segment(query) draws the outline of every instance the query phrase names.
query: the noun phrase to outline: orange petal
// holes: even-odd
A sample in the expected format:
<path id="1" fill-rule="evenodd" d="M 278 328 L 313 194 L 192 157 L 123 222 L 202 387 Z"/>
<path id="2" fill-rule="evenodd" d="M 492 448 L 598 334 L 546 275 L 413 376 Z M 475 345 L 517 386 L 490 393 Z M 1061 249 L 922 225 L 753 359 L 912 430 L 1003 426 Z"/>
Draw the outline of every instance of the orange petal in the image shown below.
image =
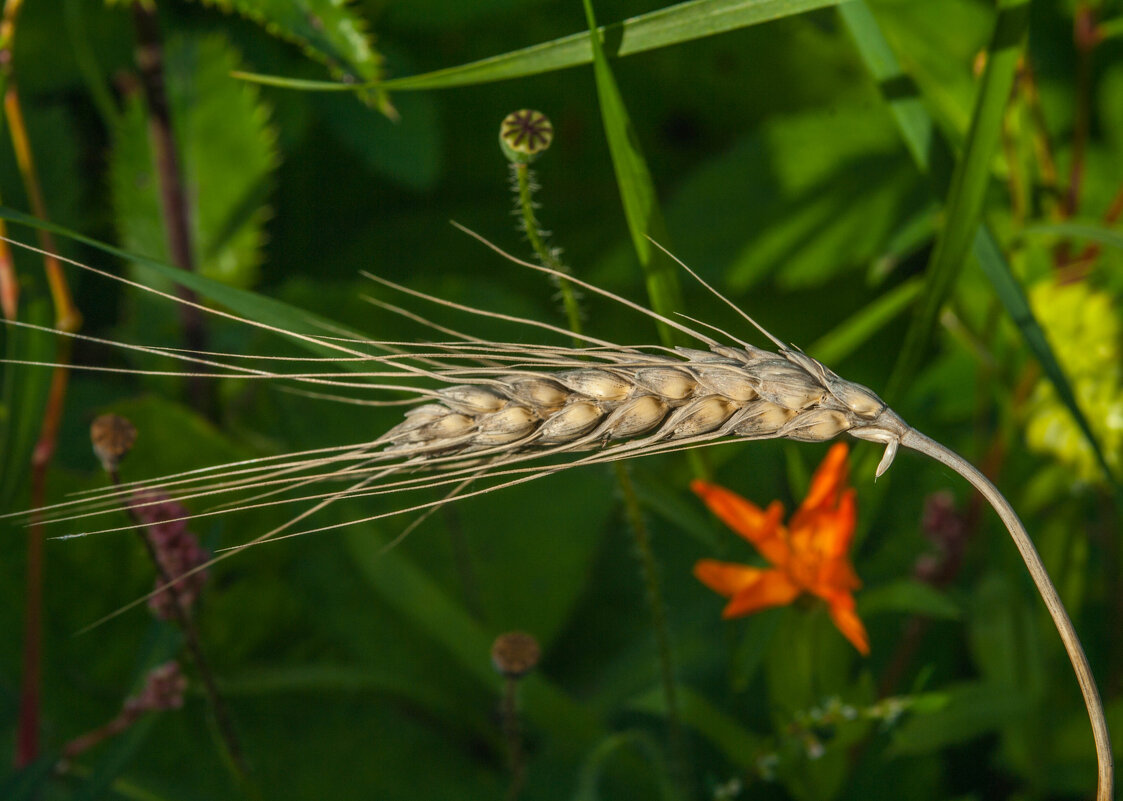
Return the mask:
<path id="1" fill-rule="evenodd" d="M 725 608 L 721 616 L 727 619 L 747 615 L 766 608 L 785 605 L 793 601 L 801 593 L 801 588 L 784 572 L 777 570 L 762 571 L 757 581 L 739 591 Z"/>
<path id="2" fill-rule="evenodd" d="M 760 575 L 765 571 L 757 568 L 714 560 L 705 559 L 697 562 L 693 570 L 694 576 L 711 589 L 726 597 L 730 597 L 759 580 Z"/>
<path id="3" fill-rule="evenodd" d="M 691 483 L 691 488 L 703 501 L 712 512 L 734 531 L 756 546 L 767 559 L 778 564 L 786 563 L 789 553 L 787 545 L 778 533 L 779 525 L 783 515 L 783 506 L 777 501 L 772 503 L 765 512 L 750 501 L 718 485 L 696 480 Z"/>
<path id="4" fill-rule="evenodd" d="M 855 602 L 851 596 L 846 595 L 834 598 L 830 603 L 829 610 L 833 621 L 842 634 L 854 645 L 861 654 L 869 655 L 869 644 L 867 632 L 855 610 Z"/>
<path id="5" fill-rule="evenodd" d="M 834 509 L 837 503 L 838 495 L 845 486 L 848 473 L 848 446 L 841 442 L 833 445 L 813 475 L 808 494 L 793 517 L 791 523 L 793 528 L 799 525 L 802 517 L 806 514 L 822 509 Z"/>

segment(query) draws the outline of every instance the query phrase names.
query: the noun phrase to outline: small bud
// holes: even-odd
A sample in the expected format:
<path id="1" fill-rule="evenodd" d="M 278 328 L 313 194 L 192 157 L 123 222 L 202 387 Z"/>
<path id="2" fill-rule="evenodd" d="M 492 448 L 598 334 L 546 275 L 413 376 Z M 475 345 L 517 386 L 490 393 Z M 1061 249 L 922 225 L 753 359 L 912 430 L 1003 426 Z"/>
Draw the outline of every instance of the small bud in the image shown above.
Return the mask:
<path id="1" fill-rule="evenodd" d="M 136 440 L 137 432 L 132 423 L 123 417 L 112 414 L 105 414 L 97 417 L 91 425 L 90 433 L 93 450 L 106 472 L 112 473 L 116 470 L 120 462 L 132 448 Z"/>
<path id="2" fill-rule="evenodd" d="M 540 649 L 536 639 L 531 635 L 524 632 L 514 631 L 499 635 L 494 642 L 491 651 L 492 664 L 498 672 L 508 678 L 520 678 L 535 668 L 540 658 Z"/>
<path id="3" fill-rule="evenodd" d="M 503 119 L 500 129 L 499 138 L 502 151 L 508 160 L 516 164 L 529 164 L 550 146 L 554 131 L 550 121 L 542 112 L 526 109 L 511 113 Z"/>

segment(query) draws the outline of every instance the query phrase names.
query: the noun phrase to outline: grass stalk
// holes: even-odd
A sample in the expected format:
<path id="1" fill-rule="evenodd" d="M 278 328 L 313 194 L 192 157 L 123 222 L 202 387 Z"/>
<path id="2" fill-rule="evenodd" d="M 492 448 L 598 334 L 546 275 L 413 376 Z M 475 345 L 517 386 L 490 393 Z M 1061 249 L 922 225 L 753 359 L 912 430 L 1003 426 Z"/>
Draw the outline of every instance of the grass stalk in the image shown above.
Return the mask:
<path id="1" fill-rule="evenodd" d="M 908 428 L 900 438 L 901 445 L 924 454 L 952 469 L 970 483 L 990 504 L 1000 518 L 1014 542 L 1037 589 L 1057 629 L 1078 681 L 1091 724 L 1097 752 L 1097 801 L 1112 801 L 1114 768 L 1110 739 L 1103 707 L 1095 681 L 1079 638 L 1043 563 L 1016 512 L 995 485 L 970 463 L 949 449 L 914 429 Z"/>

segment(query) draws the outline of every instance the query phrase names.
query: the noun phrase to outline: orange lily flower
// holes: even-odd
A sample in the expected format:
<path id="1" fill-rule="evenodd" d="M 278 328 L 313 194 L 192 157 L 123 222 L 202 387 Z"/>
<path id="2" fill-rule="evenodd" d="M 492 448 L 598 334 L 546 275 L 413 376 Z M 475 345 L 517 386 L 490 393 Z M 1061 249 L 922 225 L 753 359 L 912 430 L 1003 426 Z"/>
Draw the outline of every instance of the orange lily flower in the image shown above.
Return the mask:
<path id="1" fill-rule="evenodd" d="M 748 615 L 766 608 L 789 604 L 805 592 L 823 599 L 836 626 L 864 656 L 869 653 L 868 635 L 856 613 L 853 593 L 861 584 L 847 555 L 856 523 L 855 491 L 847 486 L 847 445 L 839 442 L 832 447 L 812 478 L 808 494 L 785 528 L 782 522 L 784 507 L 779 501 L 773 501 L 766 510 L 722 487 L 697 480 L 690 487 L 723 522 L 755 546 L 774 567 L 766 569 L 706 559 L 696 563 L 693 574 L 711 589 L 730 599 L 722 614 L 725 619 Z"/>

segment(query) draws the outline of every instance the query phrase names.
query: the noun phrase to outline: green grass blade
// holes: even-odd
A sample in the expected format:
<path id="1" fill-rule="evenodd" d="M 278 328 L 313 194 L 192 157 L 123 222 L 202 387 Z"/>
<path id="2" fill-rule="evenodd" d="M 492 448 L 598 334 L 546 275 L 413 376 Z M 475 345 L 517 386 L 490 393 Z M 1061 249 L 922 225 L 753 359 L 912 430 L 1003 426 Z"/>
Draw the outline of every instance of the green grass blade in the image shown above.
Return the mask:
<path id="1" fill-rule="evenodd" d="M 697 39 L 838 4 L 842 0 L 691 0 L 599 28 L 601 39 L 614 56 L 626 56 Z M 388 91 L 424 90 L 473 85 L 522 77 L 564 69 L 589 63 L 593 60 L 593 49 L 587 33 L 578 33 L 555 40 L 462 65 L 386 81 L 378 86 Z M 283 77 L 248 73 L 237 73 L 241 79 L 292 89 L 328 91 L 355 91 L 356 84 L 288 79 Z"/>
<path id="2" fill-rule="evenodd" d="M 738 722 L 716 707 L 703 696 L 688 687 L 682 686 L 680 690 L 681 715 L 684 724 L 692 728 L 721 752 L 731 763 L 752 770 L 755 766 L 755 760 L 764 750 L 764 741 L 757 735 L 745 729 Z M 654 715 L 664 715 L 665 711 L 662 692 L 653 690 L 628 704 L 632 709 Z"/>
<path id="3" fill-rule="evenodd" d="M 918 90 L 905 73 L 864 0 L 854 0 L 839 7 L 839 12 L 867 68 L 878 83 L 905 142 L 919 169 L 929 175 L 937 192 L 946 192 L 951 180 L 950 148 L 940 136 L 934 135 L 935 125 L 925 109 L 918 101 Z M 1076 401 L 1073 389 L 1032 310 L 1020 285 L 986 222 L 979 224 L 972 243 L 974 254 L 995 290 L 996 295 L 1017 327 L 1021 335 L 1089 443 L 1106 475 L 1119 492 L 1119 484 L 1107 465 L 1103 449 Z M 1115 232 L 1096 226 L 1065 224 L 1030 226 L 1022 234 L 1048 233 L 1069 236 L 1084 235 L 1102 244 L 1115 245 Z"/>
<path id="4" fill-rule="evenodd" d="M 634 248 L 644 271 L 648 294 L 653 310 L 668 317 L 683 309 L 676 265 L 670 258 L 652 243 L 648 237 L 667 247 L 669 239 L 652 178 L 622 96 L 609 65 L 597 27 L 591 0 L 584 0 L 590 32 L 587 37 L 593 53 L 594 72 L 600 109 L 618 186 Z M 685 338 L 669 326 L 659 323 L 660 338 L 669 346 L 685 343 Z"/>
<path id="5" fill-rule="evenodd" d="M 936 327 L 939 312 L 954 288 L 972 245 L 981 219 L 986 190 L 991 178 L 990 165 L 1000 137 L 1002 122 L 1029 27 L 1029 0 L 1004 0 L 1000 4 L 993 34 L 963 153 L 952 176 L 951 187 L 945 203 L 945 225 L 938 238 L 926 272 L 926 284 L 920 307 L 906 336 L 898 362 L 889 383 L 887 395 L 892 397 L 910 382 L 918 370 Z"/>
<path id="6" fill-rule="evenodd" d="M 914 277 L 872 301 L 850 318 L 816 341 L 807 351 L 825 364 L 836 364 L 858 348 L 916 300 L 922 289 L 922 282 Z"/>
<path id="7" fill-rule="evenodd" d="M 331 325 L 338 332 L 339 326 L 325 319 L 277 300 L 227 285 L 193 272 L 187 272 L 154 259 L 139 255 L 93 239 L 61 226 L 45 222 L 10 208 L 0 206 L 0 219 L 41 229 L 83 244 L 118 259 L 138 264 L 181 286 L 191 289 L 199 295 L 223 306 L 241 316 L 289 332 L 305 336 L 322 335 L 329 330 L 323 326 Z M 294 338 L 296 342 L 317 353 L 325 355 L 339 354 L 337 350 L 304 339 Z M 340 362 L 349 369 L 360 369 L 357 362 Z"/>
<path id="8" fill-rule="evenodd" d="M 1073 238 L 1093 241 L 1101 245 L 1123 250 L 1123 233 L 1092 223 L 1066 222 L 1064 223 L 1036 224 L 1027 226 L 1018 233 L 1022 237 L 1051 236 Z"/>
<path id="9" fill-rule="evenodd" d="M 358 569 L 374 591 L 412 623 L 446 649 L 457 666 L 486 686 L 498 689 L 501 680 L 490 663 L 491 638 L 481 625 L 459 605 L 431 578 L 399 549 L 385 549 L 385 541 L 368 529 L 361 531 L 352 526 L 344 535 Z M 590 747 L 605 735 L 597 717 L 540 674 L 533 674 L 522 679 L 520 690 L 527 718 L 539 729 L 550 733 L 560 746 L 578 753 Z"/>
<path id="10" fill-rule="evenodd" d="M 1114 485 L 1118 496 L 1121 489 L 1087 418 L 1079 406 L 1073 390 L 1061 366 L 1048 342 L 1044 331 L 1033 314 L 1026 296 L 1020 284 L 1010 270 L 997 242 L 988 230 L 980 228 L 976 234 L 974 251 L 982 268 L 994 287 L 997 296 L 1005 309 L 1018 327 L 1023 337 L 1036 356 L 1044 372 L 1053 384 L 1058 396 L 1073 416 L 1079 428 L 1093 449 L 1096 459 L 1109 482 Z"/>

